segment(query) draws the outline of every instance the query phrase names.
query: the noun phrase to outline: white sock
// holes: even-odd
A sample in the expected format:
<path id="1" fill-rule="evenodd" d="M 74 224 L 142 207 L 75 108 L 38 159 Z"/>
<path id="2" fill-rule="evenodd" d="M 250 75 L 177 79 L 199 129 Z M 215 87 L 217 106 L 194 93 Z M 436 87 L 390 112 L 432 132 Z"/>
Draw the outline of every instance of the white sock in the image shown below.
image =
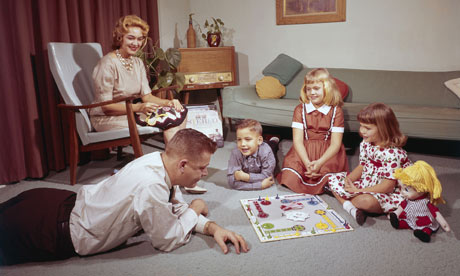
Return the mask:
<path id="1" fill-rule="evenodd" d="M 344 202 L 343 205 L 344 210 L 346 211 L 356 219 L 356 215 L 357 209 L 352 203 L 352 202 L 348 200 Z"/>

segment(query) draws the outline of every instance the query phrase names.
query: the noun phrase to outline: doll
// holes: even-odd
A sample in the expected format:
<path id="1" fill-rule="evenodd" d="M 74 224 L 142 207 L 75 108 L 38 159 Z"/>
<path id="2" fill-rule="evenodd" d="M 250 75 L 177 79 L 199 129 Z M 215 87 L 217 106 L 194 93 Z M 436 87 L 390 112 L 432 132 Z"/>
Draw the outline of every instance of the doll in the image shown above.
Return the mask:
<path id="1" fill-rule="evenodd" d="M 431 237 L 432 232 L 437 231 L 440 225 L 446 232 L 450 232 L 450 227 L 435 205 L 439 203 L 445 203 L 441 196 L 442 188 L 434 170 L 429 164 L 423 161 L 417 161 L 412 165 L 404 169 L 399 168 L 395 171 L 394 175 L 401 185 L 401 193 L 405 199 L 400 205 L 394 213 L 390 213 L 390 221 L 392 226 L 396 229 L 414 229 L 414 235 L 424 242 L 429 242 Z"/>

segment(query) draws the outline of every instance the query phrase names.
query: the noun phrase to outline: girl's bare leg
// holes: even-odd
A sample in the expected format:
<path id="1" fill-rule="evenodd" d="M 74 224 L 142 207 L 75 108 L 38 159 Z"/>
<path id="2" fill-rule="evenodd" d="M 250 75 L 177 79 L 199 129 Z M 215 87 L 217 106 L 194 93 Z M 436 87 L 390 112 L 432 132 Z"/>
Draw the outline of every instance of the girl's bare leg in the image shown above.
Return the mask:
<path id="1" fill-rule="evenodd" d="M 375 213 L 379 214 L 384 212 L 383 211 L 377 199 L 373 196 L 369 194 L 364 194 L 356 196 L 352 199 L 351 200 L 351 201 L 356 208 L 363 210 L 370 213 Z"/>

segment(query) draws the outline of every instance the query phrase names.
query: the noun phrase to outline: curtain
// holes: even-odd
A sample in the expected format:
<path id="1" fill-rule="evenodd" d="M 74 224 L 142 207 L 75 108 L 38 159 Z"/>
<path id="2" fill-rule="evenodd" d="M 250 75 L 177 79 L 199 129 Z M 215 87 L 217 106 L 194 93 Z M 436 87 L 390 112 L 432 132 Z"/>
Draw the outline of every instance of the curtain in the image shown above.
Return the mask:
<path id="1" fill-rule="evenodd" d="M 0 112 L 2 123 L 0 138 L 0 183 L 12 183 L 29 178 L 42 178 L 51 170 L 59 171 L 66 168 L 66 152 L 65 148 L 66 132 L 66 125 L 57 106 L 61 99 L 49 68 L 47 48 L 47 42 L 101 42 L 104 55 L 111 50 L 112 32 L 116 22 L 123 15 L 136 14 L 150 25 L 149 35 L 155 43 L 159 38 L 157 0 L 2 0 L 0 11 L 0 50 L 0 87 L 1 91 Z"/>

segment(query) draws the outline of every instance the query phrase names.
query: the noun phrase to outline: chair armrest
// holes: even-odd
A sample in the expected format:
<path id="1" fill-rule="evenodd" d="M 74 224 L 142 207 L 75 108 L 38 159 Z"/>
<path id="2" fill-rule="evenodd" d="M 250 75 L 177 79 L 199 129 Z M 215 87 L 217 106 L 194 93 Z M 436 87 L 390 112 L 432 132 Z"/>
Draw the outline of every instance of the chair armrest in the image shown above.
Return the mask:
<path id="1" fill-rule="evenodd" d="M 74 105 L 62 104 L 58 104 L 58 107 L 64 109 L 72 110 L 87 109 L 111 104 L 121 102 L 131 101 L 138 98 L 139 98 L 143 97 L 139 95 L 140 96 L 131 96 L 123 97 L 115 99 L 109 101 L 105 101 L 87 105 Z M 151 93 L 154 94 L 165 91 L 169 91 L 178 88 L 178 87 L 179 86 L 175 85 L 173 86 L 169 86 L 169 87 L 152 90 Z"/>
<path id="2" fill-rule="evenodd" d="M 62 104 L 58 104 L 58 107 L 63 109 L 74 110 L 85 109 L 97 107 L 111 104 L 121 102 L 131 101 L 135 99 L 142 97 L 140 96 L 126 96 L 128 97 L 123 97 L 116 99 L 108 101 L 105 101 L 97 103 L 86 105 L 74 105 Z"/>

